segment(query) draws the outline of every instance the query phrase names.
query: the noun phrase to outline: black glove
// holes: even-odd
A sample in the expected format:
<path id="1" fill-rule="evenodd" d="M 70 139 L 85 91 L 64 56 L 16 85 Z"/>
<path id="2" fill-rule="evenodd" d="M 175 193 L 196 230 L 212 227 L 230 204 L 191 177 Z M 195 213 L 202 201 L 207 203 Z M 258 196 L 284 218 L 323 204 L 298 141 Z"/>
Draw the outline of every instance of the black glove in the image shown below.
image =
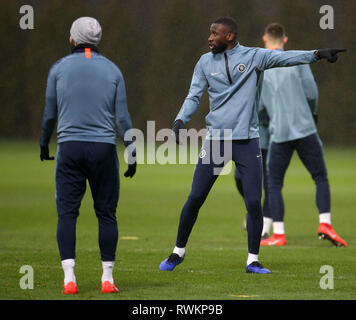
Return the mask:
<path id="1" fill-rule="evenodd" d="M 319 49 L 321 50 L 317 50 L 315 54 L 321 59 L 327 59 L 328 62 L 333 63 L 337 61 L 339 52 L 345 52 L 348 50 L 344 49 Z"/>
<path id="2" fill-rule="evenodd" d="M 136 171 L 137 164 L 136 155 L 136 150 L 134 145 L 133 143 L 128 146 L 127 147 L 126 149 L 128 153 L 128 168 L 124 175 L 127 179 L 129 177 L 131 178 L 135 175 Z"/>
<path id="3" fill-rule="evenodd" d="M 179 120 L 176 120 L 173 124 L 172 131 L 174 132 L 176 139 L 176 143 L 179 144 L 180 144 L 179 137 L 179 130 L 184 128 L 184 124 L 183 121 L 178 119 Z"/>
<path id="4" fill-rule="evenodd" d="M 136 161 L 133 163 L 128 165 L 128 169 L 127 170 L 124 174 L 125 177 L 129 177 L 131 178 L 135 175 L 136 171 L 136 167 L 137 165 Z"/>
<path id="5" fill-rule="evenodd" d="M 41 161 L 48 160 L 53 160 L 56 159 L 52 156 L 51 158 L 49 155 L 49 147 L 47 146 L 40 146 L 40 157 Z"/>

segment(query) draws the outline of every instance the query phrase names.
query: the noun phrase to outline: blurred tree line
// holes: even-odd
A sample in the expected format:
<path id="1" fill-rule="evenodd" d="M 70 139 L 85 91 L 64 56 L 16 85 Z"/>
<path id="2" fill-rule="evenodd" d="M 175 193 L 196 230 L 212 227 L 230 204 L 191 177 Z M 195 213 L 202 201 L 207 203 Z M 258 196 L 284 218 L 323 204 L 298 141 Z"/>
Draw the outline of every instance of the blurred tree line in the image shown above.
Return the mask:
<path id="1" fill-rule="evenodd" d="M 319 133 L 325 143 L 336 145 L 356 145 L 356 90 L 354 77 L 356 66 L 354 58 L 356 50 L 355 31 L 356 1 L 336 0 L 320 1 L 300 0 L 292 2 L 283 0 L 127 0 L 70 0 L 33 0 L 19 1 L 1 0 L 0 20 L 1 24 L 0 32 L 2 43 L 0 53 L 1 68 L 0 81 L 1 112 L 0 121 L 0 138 L 26 138 L 39 139 L 48 71 L 55 61 L 70 53 L 68 40 L 71 23 L 80 16 L 91 16 L 97 18 L 103 29 L 102 41 L 99 47 L 101 53 L 117 64 L 124 74 L 127 89 L 129 110 L 135 127 L 145 130 L 147 120 L 156 120 L 156 129 L 170 127 L 188 92 L 194 66 L 201 55 L 209 50 L 207 42 L 211 22 L 220 16 L 233 16 L 238 22 L 240 43 L 246 46 L 263 46 L 261 38 L 265 26 L 271 22 L 281 22 L 286 28 L 289 41 L 285 49 L 310 49 L 334 47 L 346 47 L 348 51 L 336 64 L 316 63 L 311 66 L 319 88 Z M 319 25 L 320 17 L 319 8 L 327 3 L 334 8 L 335 19 L 334 30 L 322 30 Z M 19 10 L 23 4 L 30 4 L 34 10 L 34 30 L 22 30 L 19 26 L 20 15 Z M 205 118 L 209 108 L 206 93 L 199 109 L 188 126 L 202 129 L 205 125 Z"/>

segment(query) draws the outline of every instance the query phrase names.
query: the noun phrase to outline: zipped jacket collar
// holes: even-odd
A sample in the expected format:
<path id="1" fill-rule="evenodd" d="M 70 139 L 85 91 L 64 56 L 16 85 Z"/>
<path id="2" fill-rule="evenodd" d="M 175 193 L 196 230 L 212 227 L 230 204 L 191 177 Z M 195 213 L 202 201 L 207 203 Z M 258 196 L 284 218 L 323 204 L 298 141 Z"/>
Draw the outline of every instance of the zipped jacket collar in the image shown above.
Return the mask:
<path id="1" fill-rule="evenodd" d="M 99 53 L 99 51 L 97 47 L 91 44 L 80 44 L 78 45 L 72 49 L 72 53 L 79 52 L 84 52 L 85 48 L 89 48 L 93 51 Z"/>

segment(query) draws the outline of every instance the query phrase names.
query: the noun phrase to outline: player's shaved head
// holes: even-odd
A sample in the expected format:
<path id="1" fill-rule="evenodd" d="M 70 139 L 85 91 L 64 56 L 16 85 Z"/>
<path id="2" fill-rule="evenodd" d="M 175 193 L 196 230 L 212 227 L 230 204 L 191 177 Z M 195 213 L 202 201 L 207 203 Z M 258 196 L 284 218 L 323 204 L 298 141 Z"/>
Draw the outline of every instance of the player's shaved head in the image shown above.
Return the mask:
<path id="1" fill-rule="evenodd" d="M 282 24 L 274 22 L 269 24 L 265 27 L 264 35 L 263 35 L 262 39 L 265 44 L 265 48 L 274 50 L 277 49 L 284 49 L 284 45 L 287 43 L 288 39 L 284 26 Z"/>
<path id="2" fill-rule="evenodd" d="M 273 40 L 278 40 L 283 41 L 283 40 L 286 35 L 285 29 L 283 25 L 279 23 L 270 23 L 272 24 L 268 24 L 265 29 L 265 35 L 266 35 Z"/>

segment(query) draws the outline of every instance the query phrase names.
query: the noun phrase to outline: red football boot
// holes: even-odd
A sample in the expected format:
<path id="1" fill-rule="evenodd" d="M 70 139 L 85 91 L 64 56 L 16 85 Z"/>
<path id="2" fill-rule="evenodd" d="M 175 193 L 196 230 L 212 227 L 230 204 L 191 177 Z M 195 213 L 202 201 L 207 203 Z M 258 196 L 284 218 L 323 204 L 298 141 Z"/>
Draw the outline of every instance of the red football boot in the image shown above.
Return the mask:
<path id="1" fill-rule="evenodd" d="M 338 236 L 330 224 L 326 223 L 320 223 L 318 230 L 319 239 L 325 239 L 329 240 L 336 246 L 342 246 L 347 247 L 347 243 L 340 237 Z"/>
<path id="2" fill-rule="evenodd" d="M 69 282 L 65 285 L 64 283 L 63 287 L 64 287 L 63 293 L 66 294 L 77 294 L 78 292 L 77 284 L 76 284 L 73 282 Z"/>
<path id="3" fill-rule="evenodd" d="M 119 293 L 119 289 L 113 284 L 115 283 L 111 283 L 108 281 L 104 281 L 103 283 L 102 281 L 102 285 L 101 289 L 102 293 Z"/>

